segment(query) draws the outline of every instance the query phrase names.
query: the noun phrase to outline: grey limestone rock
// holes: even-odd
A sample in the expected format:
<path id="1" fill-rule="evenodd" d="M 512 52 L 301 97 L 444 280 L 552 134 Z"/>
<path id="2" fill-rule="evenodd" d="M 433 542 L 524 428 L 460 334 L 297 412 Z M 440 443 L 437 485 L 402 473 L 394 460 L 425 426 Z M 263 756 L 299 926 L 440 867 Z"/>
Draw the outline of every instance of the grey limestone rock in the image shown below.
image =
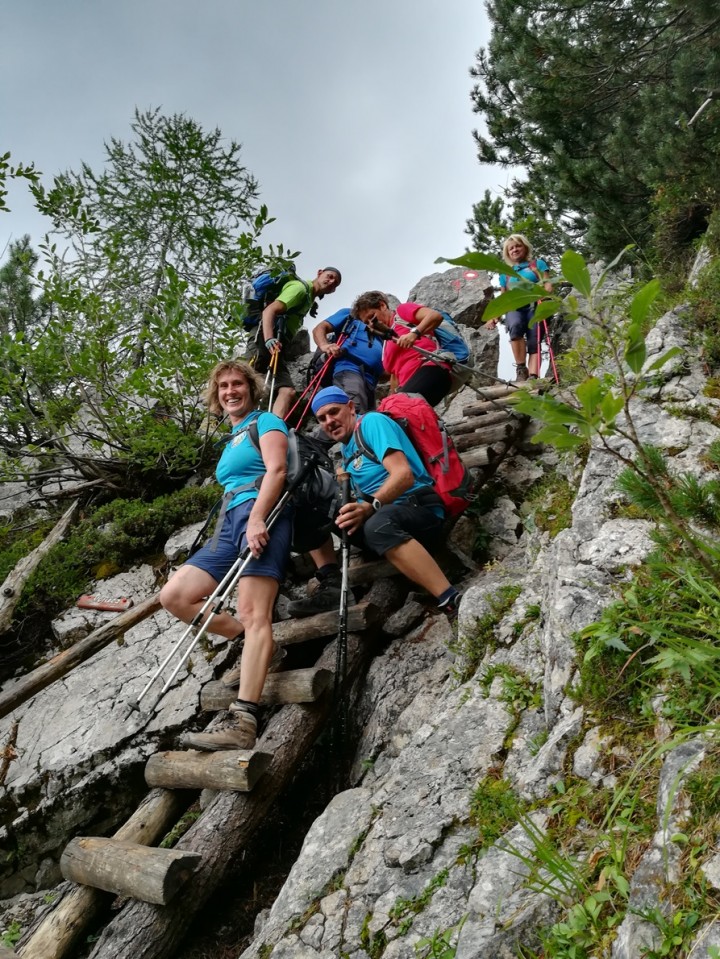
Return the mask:
<path id="1" fill-rule="evenodd" d="M 487 272 L 469 270 L 459 267 L 453 267 L 441 273 L 435 273 L 423 278 L 410 292 L 408 300 L 430 306 L 435 309 L 446 311 L 451 314 L 457 323 L 476 328 L 483 324 L 482 316 L 486 305 L 493 298 L 492 278 Z"/>

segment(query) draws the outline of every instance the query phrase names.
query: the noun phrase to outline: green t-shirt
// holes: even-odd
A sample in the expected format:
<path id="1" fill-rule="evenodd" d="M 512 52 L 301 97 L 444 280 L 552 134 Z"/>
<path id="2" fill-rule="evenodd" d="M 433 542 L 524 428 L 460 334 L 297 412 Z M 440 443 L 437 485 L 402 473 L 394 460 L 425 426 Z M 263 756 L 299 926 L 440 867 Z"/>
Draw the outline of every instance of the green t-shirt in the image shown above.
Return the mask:
<path id="1" fill-rule="evenodd" d="M 281 317 L 288 338 L 294 337 L 302 325 L 303 320 L 311 308 L 313 301 L 312 286 L 310 282 L 297 279 L 288 281 L 282 288 L 276 299 L 285 304 L 287 309 Z"/>

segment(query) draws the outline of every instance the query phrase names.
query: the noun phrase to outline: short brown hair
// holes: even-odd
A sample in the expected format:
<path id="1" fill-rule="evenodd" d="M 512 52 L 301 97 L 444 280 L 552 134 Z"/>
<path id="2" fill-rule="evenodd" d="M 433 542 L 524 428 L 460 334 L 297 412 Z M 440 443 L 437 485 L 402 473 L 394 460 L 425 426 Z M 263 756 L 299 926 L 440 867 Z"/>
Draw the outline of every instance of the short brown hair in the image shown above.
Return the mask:
<path id="1" fill-rule="evenodd" d="M 364 293 L 357 297 L 352 306 L 351 311 L 352 315 L 357 318 L 362 311 L 370 309 L 376 309 L 383 305 L 389 308 L 387 295 L 380 291 L 375 290 Z"/>
<path id="2" fill-rule="evenodd" d="M 264 381 L 248 363 L 240 360 L 226 360 L 217 364 L 211 372 L 206 390 L 204 399 L 209 411 L 217 416 L 223 412 L 219 402 L 218 393 L 218 380 L 223 373 L 231 371 L 237 371 L 243 376 L 248 386 L 253 408 L 257 407 L 264 391 Z"/>

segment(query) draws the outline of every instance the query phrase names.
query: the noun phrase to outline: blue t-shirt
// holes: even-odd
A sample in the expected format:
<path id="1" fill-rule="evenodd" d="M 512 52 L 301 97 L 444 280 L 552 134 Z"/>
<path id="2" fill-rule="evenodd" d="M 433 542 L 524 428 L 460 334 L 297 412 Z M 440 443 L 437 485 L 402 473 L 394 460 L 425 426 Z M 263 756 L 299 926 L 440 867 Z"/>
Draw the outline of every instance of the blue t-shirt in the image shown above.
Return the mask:
<path id="1" fill-rule="evenodd" d="M 369 412 L 362 417 L 362 435 L 365 444 L 381 462 L 377 463 L 359 450 L 356 440 L 356 430 L 347 443 L 342 445 L 343 460 L 356 492 L 373 496 L 386 480 L 389 474 L 382 464 L 382 460 L 389 451 L 400 451 L 406 456 L 414 478 L 414 483 L 408 490 L 396 498 L 395 502 L 404 502 L 415 492 L 421 488 L 433 486 L 432 478 L 428 474 L 420 457 L 407 435 L 399 425 L 389 417 L 381 413 Z M 444 515 L 442 508 L 438 507 L 435 511 L 439 517 Z"/>
<path id="2" fill-rule="evenodd" d="M 226 493 L 238 487 L 251 483 L 267 471 L 260 453 L 255 447 L 248 435 L 248 428 L 253 421 L 257 421 L 259 437 L 275 429 L 288 436 L 288 430 L 284 422 L 272 413 L 263 412 L 259 413 L 255 410 L 250 413 L 238 424 L 234 427 L 216 468 L 215 474 L 218 482 L 224 487 Z M 227 506 L 229 510 L 244 502 L 257 497 L 258 488 L 249 488 L 238 493 Z"/>
<path id="3" fill-rule="evenodd" d="M 382 357 L 382 340 L 375 335 L 370 341 L 367 327 L 360 320 L 351 319 L 344 331 L 346 338 L 343 344 L 344 353 L 334 361 L 333 372 L 350 371 L 363 373 L 368 384 L 374 389 L 383 370 Z M 350 313 L 349 309 L 342 308 L 326 320 L 336 334 L 341 331 Z"/>
<path id="4" fill-rule="evenodd" d="M 513 266 L 514 271 L 518 273 L 525 279 L 533 283 L 539 283 L 543 282 L 542 277 L 538 277 L 537 273 L 542 274 L 549 271 L 548 264 L 542 259 L 538 258 L 534 262 L 536 269 L 535 271 L 530 265 L 530 261 L 524 261 Z M 513 287 L 521 281 L 514 277 L 500 274 L 499 280 L 499 284 L 503 289 Z"/>

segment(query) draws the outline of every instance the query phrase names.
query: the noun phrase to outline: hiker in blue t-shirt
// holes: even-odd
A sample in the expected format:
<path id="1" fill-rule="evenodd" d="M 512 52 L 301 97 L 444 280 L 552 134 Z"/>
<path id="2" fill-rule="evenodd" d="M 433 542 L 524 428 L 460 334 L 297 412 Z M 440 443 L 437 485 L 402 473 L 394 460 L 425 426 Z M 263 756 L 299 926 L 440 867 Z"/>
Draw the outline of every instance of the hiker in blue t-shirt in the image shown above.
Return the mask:
<path id="1" fill-rule="evenodd" d="M 375 408 L 375 393 L 378 381 L 383 372 L 383 343 L 361 320 L 352 317 L 350 308 L 344 308 L 317 324 L 312 332 L 316 344 L 323 353 L 335 358 L 332 365 L 332 383 L 345 391 L 352 400 L 358 413 L 363 414 Z M 328 337 L 334 334 L 336 340 L 332 343 Z M 342 334 L 344 339 L 341 345 L 337 342 Z"/>
<path id="2" fill-rule="evenodd" d="M 529 325 L 535 312 L 536 302 L 507 312 L 504 322 L 508 333 L 516 367 L 516 381 L 523 382 L 529 378 L 537 379 L 540 369 L 540 347 L 541 333 L 539 324 Z M 552 292 L 553 288 L 549 280 L 549 267 L 543 259 L 532 259 L 532 248 L 528 240 L 521 234 L 513 234 L 504 241 L 502 249 L 502 258 L 513 270 L 532 283 L 542 283 L 547 292 Z M 505 291 L 522 282 L 514 277 L 501 274 L 499 279 L 500 287 Z M 492 319 L 485 325 L 490 328 L 494 328 L 498 320 Z"/>
<path id="3" fill-rule="evenodd" d="M 355 431 L 358 419 L 353 403 L 345 392 L 333 385 L 318 392 L 312 402 L 312 409 L 322 429 L 331 440 L 342 444 L 343 463 L 350 476 L 356 499 L 342 506 L 335 521 L 338 529 L 351 535 L 353 542 L 386 559 L 412 582 L 426 590 L 434 597 L 437 609 L 453 619 L 457 614 L 460 597 L 432 556 L 442 540 L 445 512 L 442 500 L 433 488 L 432 481 L 416 449 L 400 425 L 382 413 L 369 412 L 362 417 L 363 440 L 375 459 L 364 454 L 357 444 Z M 325 545 L 310 552 L 317 568 L 318 588 L 311 596 L 291 603 L 287 609 L 292 615 L 300 616 L 337 608 L 340 600 L 341 579 L 332 541 L 329 537 Z"/>

